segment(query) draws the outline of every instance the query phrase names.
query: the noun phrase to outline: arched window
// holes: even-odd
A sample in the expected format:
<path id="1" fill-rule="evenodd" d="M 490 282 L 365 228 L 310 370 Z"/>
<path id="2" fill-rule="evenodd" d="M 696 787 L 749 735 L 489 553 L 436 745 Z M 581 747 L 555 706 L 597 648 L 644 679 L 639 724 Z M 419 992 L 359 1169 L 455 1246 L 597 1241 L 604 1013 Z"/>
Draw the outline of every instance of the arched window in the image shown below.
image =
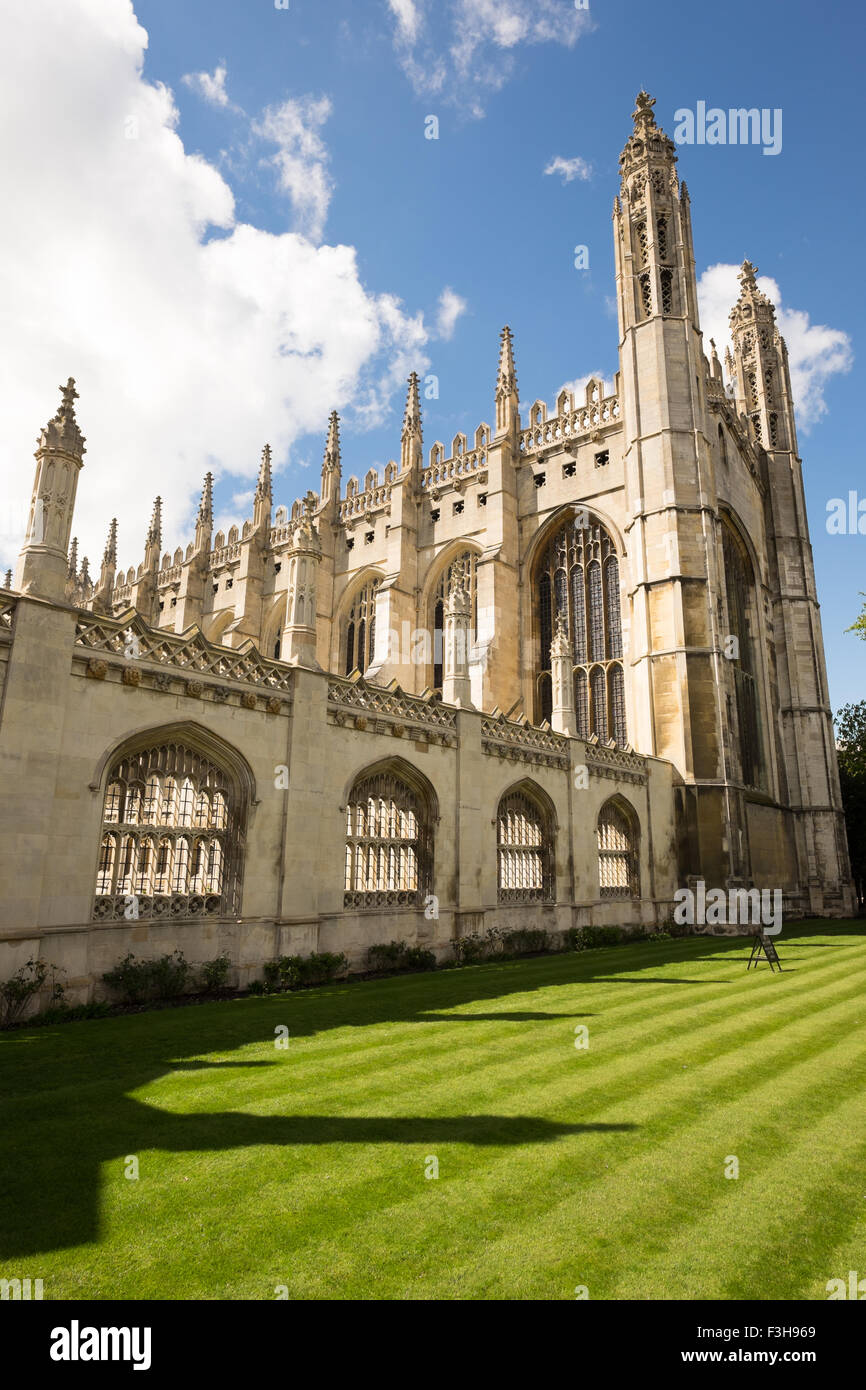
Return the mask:
<path id="1" fill-rule="evenodd" d="M 578 513 L 577 518 L 564 523 L 545 546 L 535 569 L 536 612 L 540 667 L 536 680 L 535 722 L 549 720 L 552 711 L 551 650 L 554 616 L 564 617 L 572 651 L 576 724 L 579 735 L 587 738 L 594 732 L 603 742 L 612 737 L 620 747 L 627 745 L 619 562 L 611 536 L 599 522 L 586 518 L 586 513 Z"/>
<path id="2" fill-rule="evenodd" d="M 551 902 L 554 897 L 552 838 L 549 816 L 530 792 L 515 788 L 500 799 L 497 815 L 498 900 L 502 902 Z"/>
<path id="3" fill-rule="evenodd" d="M 361 776 L 352 788 L 346 808 L 346 855 L 344 905 L 349 908 L 375 908 L 381 906 L 421 906 L 429 890 L 432 872 L 432 852 L 431 815 L 427 797 L 393 770 L 386 769 Z"/>
<path id="4" fill-rule="evenodd" d="M 599 815 L 597 831 L 600 897 L 605 898 L 631 898 L 639 896 L 638 837 L 636 820 L 632 812 L 622 802 L 610 801 L 603 806 Z"/>
<path id="5" fill-rule="evenodd" d="M 245 809 L 233 778 L 213 760 L 185 744 L 171 741 L 120 755 L 110 767 L 104 803 L 102 834 L 96 879 L 95 918 L 132 919 L 152 917 L 228 916 L 237 912 Z M 197 877 L 189 846 L 195 833 L 195 851 L 204 867 Z"/>
<path id="6" fill-rule="evenodd" d="M 758 683 L 752 628 L 757 619 L 757 601 L 753 568 L 744 544 L 729 525 L 722 522 L 722 540 L 728 631 L 723 636 L 727 649 L 733 654 L 722 664 L 726 674 L 733 685 L 735 725 L 730 731 L 731 743 L 738 755 L 740 778 L 745 786 L 758 788 L 762 782 L 762 767 Z"/>
<path id="7" fill-rule="evenodd" d="M 443 684 L 444 633 L 446 604 L 448 598 L 456 586 L 462 586 L 469 593 L 471 601 L 471 624 L 469 640 L 470 646 L 474 643 L 477 626 L 477 594 L 476 557 L 473 551 L 466 550 L 457 555 L 444 570 L 435 589 L 432 603 L 433 658 L 433 688 L 441 692 Z"/>
<path id="8" fill-rule="evenodd" d="M 380 578 L 374 578 L 362 587 L 355 595 L 346 617 L 344 630 L 345 656 L 345 674 L 349 675 L 356 669 L 363 675 L 373 660 L 375 648 L 375 615 L 376 595 L 381 583 Z"/>

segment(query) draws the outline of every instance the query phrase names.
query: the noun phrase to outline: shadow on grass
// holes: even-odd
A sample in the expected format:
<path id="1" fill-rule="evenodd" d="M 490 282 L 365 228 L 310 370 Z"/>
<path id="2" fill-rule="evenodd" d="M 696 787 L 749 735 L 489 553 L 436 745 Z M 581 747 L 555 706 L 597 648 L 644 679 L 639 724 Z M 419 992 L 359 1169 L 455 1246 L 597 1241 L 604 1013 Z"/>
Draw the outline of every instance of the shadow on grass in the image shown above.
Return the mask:
<path id="1" fill-rule="evenodd" d="M 335 986 L 290 995 L 242 1000 L 6 1034 L 0 1042 L 0 1063 L 5 1068 L 0 1090 L 7 1098 L 0 1136 L 4 1192 L 0 1220 L 0 1255 L 6 1261 L 95 1241 L 99 1238 L 100 1165 L 149 1152 L 212 1152 L 251 1147 L 350 1144 L 469 1144 L 483 1147 L 546 1143 L 591 1132 L 633 1130 L 633 1125 L 560 1123 L 533 1116 L 465 1115 L 419 1117 L 299 1116 L 258 1116 L 236 1112 L 179 1114 L 156 1108 L 132 1095 L 170 1073 L 273 1067 L 282 1063 L 239 1059 L 207 1060 L 208 1055 L 273 1041 L 275 1025 L 289 1025 L 293 1040 L 325 1031 L 405 1022 L 542 1024 L 596 1015 L 530 1010 L 471 1012 L 472 1005 L 553 986 L 578 986 L 596 981 L 630 983 L 723 983 L 641 973 L 646 969 L 726 961 L 740 956 L 745 967 L 751 938 L 691 938 L 481 965 L 465 969 Z M 11 1278 L 17 1273 L 4 1264 L 0 1274 Z"/>

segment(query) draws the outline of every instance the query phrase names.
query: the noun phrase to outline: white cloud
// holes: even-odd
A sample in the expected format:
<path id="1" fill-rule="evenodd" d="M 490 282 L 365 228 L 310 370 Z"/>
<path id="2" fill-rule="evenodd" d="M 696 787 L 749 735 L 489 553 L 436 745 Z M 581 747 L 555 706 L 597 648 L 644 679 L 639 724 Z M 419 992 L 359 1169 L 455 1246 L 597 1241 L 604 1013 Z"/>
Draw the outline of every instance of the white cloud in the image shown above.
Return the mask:
<path id="1" fill-rule="evenodd" d="M 280 185 L 291 197 L 296 212 L 297 228 L 314 240 L 320 241 L 334 185 L 327 170 L 329 153 L 318 132 L 333 111 L 330 100 L 325 96 L 317 98 L 288 99 L 280 105 L 267 108 L 253 128 L 256 135 L 277 145 L 277 152 L 267 161 L 278 168 Z"/>
<path id="2" fill-rule="evenodd" d="M 185 74 L 182 78 L 183 83 L 196 92 L 207 102 L 215 106 L 225 108 L 231 105 L 225 86 L 227 73 L 226 65 L 218 65 L 212 75 L 205 72 Z"/>
<path id="3" fill-rule="evenodd" d="M 402 42 L 413 44 L 417 39 L 423 22 L 421 10 L 412 0 L 388 0 L 389 7 L 397 21 L 398 35 Z"/>
<path id="4" fill-rule="evenodd" d="M 833 374 L 848 372 L 853 362 L 851 338 L 843 331 L 811 323 L 807 312 L 784 306 L 779 285 L 772 277 L 758 275 L 758 288 L 775 304 L 778 327 L 787 344 L 792 387 L 798 424 L 805 432 L 827 412 L 823 389 Z M 698 283 L 699 312 L 708 354 L 710 337 L 715 340 L 720 358 L 724 359 L 724 350 L 730 339 L 728 316 L 739 296 L 738 265 L 720 263 L 705 269 Z"/>
<path id="5" fill-rule="evenodd" d="M 556 156 L 547 166 L 544 170 L 545 175 L 561 175 L 564 183 L 568 183 L 576 179 L 585 181 L 590 179 L 592 172 L 591 165 L 581 157 L 577 156 L 567 159 L 561 156 Z"/>
<path id="6" fill-rule="evenodd" d="M 119 517 L 121 565 L 140 562 L 154 494 L 164 497 L 165 550 L 189 540 L 203 475 L 209 468 L 238 492 L 255 480 L 265 439 L 273 446 L 275 466 L 283 464 L 301 437 L 315 430 L 323 440 L 330 408 L 340 409 L 349 427 L 381 423 L 411 369 L 426 370 L 429 332 L 420 313 L 409 313 L 394 295 L 373 293 L 362 284 L 353 246 L 316 244 L 292 231 L 276 235 L 236 220 L 233 192 L 215 167 L 184 150 L 171 92 L 141 77 L 147 37 L 126 0 L 31 0 L 6 12 L 0 62 L 0 154 L 6 197 L 0 225 L 0 296 L 7 328 L 0 337 L 0 457 L 3 461 L 0 561 L 14 563 L 32 485 L 34 436 L 58 406 L 57 384 L 73 375 L 80 393 L 76 411 L 88 444 L 79 484 L 74 527 L 93 570 L 102 554 L 109 519 Z M 321 163 L 319 151 L 298 135 L 299 147 Z"/>
<path id="7" fill-rule="evenodd" d="M 452 338 L 458 319 L 467 310 L 467 302 L 450 287 L 446 287 L 440 296 L 436 325 L 437 336 L 442 339 L 448 340 Z"/>
<path id="8" fill-rule="evenodd" d="M 394 41 L 404 70 L 419 96 L 441 96 L 477 117 L 484 116 L 482 96 L 503 87 L 514 70 L 514 50 L 521 44 L 551 42 L 571 48 L 582 33 L 594 27 L 588 10 L 577 10 L 571 0 L 450 0 L 449 6 L 439 5 L 436 10 L 447 31 L 444 41 L 432 35 L 428 24 L 429 0 L 387 0 L 396 22 Z"/>
<path id="9" fill-rule="evenodd" d="M 564 383 L 556 394 L 557 398 L 563 389 L 573 394 L 576 408 L 585 404 L 586 394 L 586 388 L 591 380 L 600 380 L 604 383 L 603 396 L 613 395 L 613 385 L 606 382 L 604 373 L 598 370 Z"/>

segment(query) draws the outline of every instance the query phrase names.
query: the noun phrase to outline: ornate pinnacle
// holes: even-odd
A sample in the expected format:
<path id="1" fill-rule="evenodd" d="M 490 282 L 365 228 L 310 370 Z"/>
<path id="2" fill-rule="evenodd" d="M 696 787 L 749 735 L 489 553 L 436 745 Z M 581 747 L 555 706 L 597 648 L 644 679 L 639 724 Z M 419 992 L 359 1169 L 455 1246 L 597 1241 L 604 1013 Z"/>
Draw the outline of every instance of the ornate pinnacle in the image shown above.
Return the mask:
<path id="1" fill-rule="evenodd" d="M 757 290 L 756 278 L 757 268 L 747 258 L 743 263 L 738 276 L 739 282 L 743 290 Z"/>
<path id="2" fill-rule="evenodd" d="M 199 525 L 211 526 L 213 518 L 213 476 L 209 471 L 205 476 L 197 520 Z"/>
<path id="3" fill-rule="evenodd" d="M 558 613 L 556 617 L 554 634 L 551 645 L 551 657 L 569 657 L 568 631 L 564 613 Z"/>
<path id="4" fill-rule="evenodd" d="M 410 376 L 402 434 L 403 442 L 413 438 L 421 438 L 422 430 L 419 389 L 419 381 L 417 373 L 413 371 Z"/>
<path id="5" fill-rule="evenodd" d="M 117 538 L 118 526 L 117 519 L 113 518 L 110 524 L 108 537 L 103 556 L 103 563 L 110 567 L 115 568 L 117 563 Z"/>
<path id="6" fill-rule="evenodd" d="M 7 590 L 11 590 L 12 584 L 12 569 L 7 569 L 5 576 L 3 588 Z"/>
<path id="7" fill-rule="evenodd" d="M 82 587 L 85 588 L 90 585 L 89 566 L 89 562 L 87 557 L 85 556 L 82 561 L 81 571 L 79 578 L 79 582 Z"/>
<path id="8" fill-rule="evenodd" d="M 501 340 L 496 393 L 497 399 L 516 393 L 517 389 L 517 384 L 513 351 L 513 343 L 510 327 L 506 325 L 501 332 Z"/>
<path id="9" fill-rule="evenodd" d="M 161 496 L 156 496 L 150 526 L 147 533 L 146 544 L 149 546 L 153 544 L 161 545 L 162 539 L 161 508 Z"/>
<path id="10" fill-rule="evenodd" d="M 255 500 L 260 501 L 264 499 L 272 500 L 271 455 L 271 449 L 269 444 L 265 444 L 262 451 L 262 456 L 255 494 Z"/>
<path id="11" fill-rule="evenodd" d="M 642 89 L 637 96 L 635 109 L 632 114 L 636 132 L 644 133 L 646 129 L 655 126 L 655 120 L 652 108 L 656 105 L 655 99 Z"/>
<path id="12" fill-rule="evenodd" d="M 59 422 L 74 421 L 74 401 L 80 397 L 75 388 L 75 381 L 70 376 L 65 387 L 59 386 L 62 398 L 56 418 Z"/>
<path id="13" fill-rule="evenodd" d="M 78 569 L 78 538 L 74 537 L 71 543 L 68 560 L 68 567 L 67 574 L 69 578 L 76 578 Z"/>
<path id="14" fill-rule="evenodd" d="M 330 471 L 339 470 L 341 459 L 341 450 L 339 430 L 339 417 L 337 411 L 333 410 L 329 418 L 329 423 L 324 455 L 324 471 Z"/>

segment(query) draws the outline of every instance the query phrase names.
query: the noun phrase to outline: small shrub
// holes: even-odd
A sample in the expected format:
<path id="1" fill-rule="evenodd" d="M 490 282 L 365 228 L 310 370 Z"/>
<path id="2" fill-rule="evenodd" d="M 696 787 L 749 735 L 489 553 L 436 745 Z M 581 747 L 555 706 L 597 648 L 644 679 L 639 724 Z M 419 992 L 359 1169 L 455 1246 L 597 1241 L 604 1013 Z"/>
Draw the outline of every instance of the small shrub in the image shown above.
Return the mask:
<path id="1" fill-rule="evenodd" d="M 389 943 L 379 943 L 369 948 L 367 955 L 367 961 L 371 970 L 416 971 L 433 970 L 436 965 L 436 958 L 433 952 L 418 946 L 409 947 L 404 941 L 393 941 Z"/>
<path id="2" fill-rule="evenodd" d="M 62 1002 L 65 987 L 58 978 L 58 968 L 44 960 L 31 958 L 0 986 L 0 1026 L 9 1027 L 20 1018 L 30 1000 L 43 989 L 47 980 L 51 977 L 51 1001 L 56 1005 Z"/>
<path id="3" fill-rule="evenodd" d="M 165 954 L 150 963 L 149 982 L 150 992 L 156 999 L 165 1000 L 176 998 L 183 994 L 190 975 L 191 967 L 180 950 Z"/>
<path id="4" fill-rule="evenodd" d="M 621 927 L 615 926 L 597 926 L 588 925 L 578 928 L 568 928 L 565 934 L 569 949 L 577 951 L 618 944 L 626 938 Z"/>
<path id="5" fill-rule="evenodd" d="M 230 958 L 227 954 L 222 954 L 212 960 L 204 962 L 201 966 L 202 983 L 206 992 L 216 994 L 226 989 L 229 971 L 231 963 Z"/>
<path id="6" fill-rule="evenodd" d="M 181 951 L 177 950 L 150 961 L 136 958 L 130 953 L 108 972 L 103 973 L 102 979 L 120 998 L 121 1002 L 132 1004 L 142 1003 L 152 998 L 164 1000 L 177 997 L 184 992 L 191 968 Z"/>
<path id="7" fill-rule="evenodd" d="M 549 933 L 545 930 L 541 929 L 519 928 L 505 933 L 503 940 L 503 952 L 509 955 L 518 956 L 545 952 L 550 949 L 550 940 Z"/>
<path id="8" fill-rule="evenodd" d="M 266 986 L 264 980 L 253 980 L 248 983 L 247 990 L 248 994 L 258 996 L 264 995 L 266 991 Z"/>
<path id="9" fill-rule="evenodd" d="M 263 970 L 263 980 L 252 982 L 250 988 L 251 990 L 254 983 L 262 987 L 255 992 L 261 993 L 268 992 L 276 992 L 280 986 L 280 960 L 264 962 Z"/>
<path id="10" fill-rule="evenodd" d="M 370 970 L 379 970 L 400 969 L 404 957 L 408 948 L 404 941 L 392 941 L 388 943 L 377 943 L 369 948 L 367 954 L 367 962 Z"/>
<path id="11" fill-rule="evenodd" d="M 477 933 L 469 933 L 464 936 L 454 940 L 452 944 L 455 960 L 461 965 L 476 963 L 484 959 L 486 952 L 486 944 L 483 938 Z"/>
<path id="12" fill-rule="evenodd" d="M 289 958 L 296 967 L 298 975 L 298 983 L 302 985 L 311 985 L 327 983 L 348 970 L 348 961 L 344 953 L 314 953 L 308 957 L 297 957 Z"/>

